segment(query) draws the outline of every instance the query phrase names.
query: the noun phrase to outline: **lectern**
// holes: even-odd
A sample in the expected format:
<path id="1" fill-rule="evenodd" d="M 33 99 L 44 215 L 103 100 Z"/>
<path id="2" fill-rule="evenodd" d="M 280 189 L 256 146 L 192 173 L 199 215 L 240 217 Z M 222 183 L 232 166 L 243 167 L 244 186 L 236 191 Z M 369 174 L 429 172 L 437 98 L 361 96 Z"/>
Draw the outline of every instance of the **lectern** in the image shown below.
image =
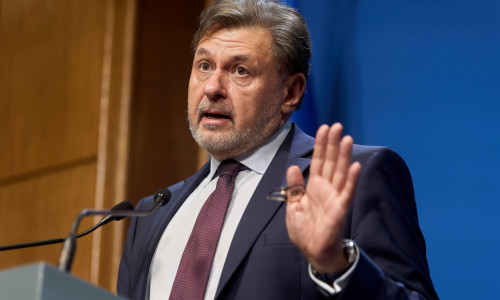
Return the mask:
<path id="1" fill-rule="evenodd" d="M 22 266 L 17 268 L 5 270 L 0 272 L 0 299 L 48 300 L 69 299 L 94 300 L 123 299 L 91 284 L 81 280 L 67 273 L 61 271 L 44 263 L 36 263 L 30 265 Z"/>

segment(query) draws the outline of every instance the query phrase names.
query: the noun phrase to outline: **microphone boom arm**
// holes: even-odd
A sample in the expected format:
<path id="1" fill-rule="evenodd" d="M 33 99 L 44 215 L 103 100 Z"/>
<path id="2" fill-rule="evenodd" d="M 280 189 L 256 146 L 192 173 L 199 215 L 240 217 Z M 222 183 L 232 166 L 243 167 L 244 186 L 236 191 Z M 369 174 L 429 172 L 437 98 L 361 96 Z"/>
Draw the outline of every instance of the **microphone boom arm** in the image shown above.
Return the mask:
<path id="1" fill-rule="evenodd" d="M 162 189 L 155 195 L 153 206 L 147 211 L 123 210 L 100 210 L 86 209 L 82 210 L 73 223 L 70 234 L 64 239 L 64 243 L 61 252 L 59 260 L 58 269 L 69 273 L 71 268 L 76 246 L 76 233 L 79 223 L 85 216 L 94 215 L 107 215 L 115 218 L 134 217 L 139 217 L 146 216 L 152 213 L 158 206 L 162 206 L 166 204 L 170 198 L 170 191 L 167 189 Z M 104 219 L 99 223 L 109 222 Z"/>

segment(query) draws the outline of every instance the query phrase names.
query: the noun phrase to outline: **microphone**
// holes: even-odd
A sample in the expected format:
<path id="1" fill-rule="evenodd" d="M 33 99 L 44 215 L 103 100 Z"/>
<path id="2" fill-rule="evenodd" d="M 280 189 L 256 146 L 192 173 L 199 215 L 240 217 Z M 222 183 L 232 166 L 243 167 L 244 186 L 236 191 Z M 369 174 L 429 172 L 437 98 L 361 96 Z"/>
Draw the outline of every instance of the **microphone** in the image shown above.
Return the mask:
<path id="1" fill-rule="evenodd" d="M 121 219 L 125 217 L 132 216 L 140 217 L 150 215 L 158 206 L 164 206 L 170 199 L 171 193 L 167 188 L 163 188 L 156 193 L 154 197 L 154 205 L 147 211 L 123 210 L 98 210 L 86 209 L 82 210 L 75 220 L 72 227 L 70 234 L 65 238 L 62 250 L 60 255 L 58 267 L 60 271 L 70 272 L 75 251 L 76 245 L 76 232 L 79 224 L 82 218 L 89 215 L 108 215 L 108 217 L 116 219 L 119 218 Z M 100 222 L 110 223 L 109 219 L 105 221 L 106 217 Z"/>
<path id="2" fill-rule="evenodd" d="M 119 221 L 126 217 L 124 216 L 115 216 L 114 213 L 116 211 L 132 211 L 134 210 L 134 206 L 131 201 L 127 200 L 121 202 L 116 205 L 110 210 L 112 213 L 108 215 L 104 218 L 97 224 L 89 230 L 89 233 L 92 232 L 94 227 L 97 228 L 101 226 L 105 225 L 113 221 Z"/>
<path id="3" fill-rule="evenodd" d="M 19 249 L 33 247 L 38 246 L 49 245 L 58 243 L 62 243 L 66 240 L 63 238 L 56 238 L 58 239 L 53 239 L 31 242 L 4 246 L 0 246 L 0 251 Z M 98 228 L 113 221 L 119 221 L 125 217 L 117 217 L 112 215 L 114 214 L 110 214 L 104 218 L 91 228 L 83 232 L 76 235 L 75 238 L 79 238 L 89 234 Z M 122 202 L 121 202 L 116 205 L 110 210 L 111 212 L 127 210 L 128 211 L 134 209 L 133 203 L 127 200 Z"/>

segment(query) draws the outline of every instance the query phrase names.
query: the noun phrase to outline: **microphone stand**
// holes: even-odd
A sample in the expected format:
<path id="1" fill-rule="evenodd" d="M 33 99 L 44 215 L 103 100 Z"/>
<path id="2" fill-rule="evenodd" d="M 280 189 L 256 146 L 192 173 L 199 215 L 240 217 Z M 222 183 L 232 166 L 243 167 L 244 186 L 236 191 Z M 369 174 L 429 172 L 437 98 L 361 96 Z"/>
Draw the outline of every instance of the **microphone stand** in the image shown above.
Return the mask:
<path id="1" fill-rule="evenodd" d="M 39 241 L 16 244 L 12 245 L 0 246 L 0 252 L 2 251 L 33 247 L 39 246 L 48 245 L 59 243 L 63 243 L 65 240 L 65 238 L 58 238 L 52 239 Z M 108 215 L 92 227 L 84 232 L 80 233 L 75 236 L 76 239 L 85 236 L 94 231 L 98 228 L 112 221 L 119 221 L 124 217 L 115 217 L 111 215 Z M 133 204 L 129 201 L 123 201 L 116 205 L 110 210 L 113 212 L 119 210 L 128 210 L 130 211 L 134 209 Z"/>
<path id="2" fill-rule="evenodd" d="M 140 217 L 149 215 L 159 206 L 165 205 L 168 201 L 170 197 L 170 191 L 167 189 L 161 189 L 155 196 L 153 206 L 147 211 L 114 210 L 102 210 L 84 209 L 77 217 L 73 223 L 70 234 L 65 238 L 59 260 L 58 269 L 69 273 L 71 268 L 76 246 L 76 232 L 80 222 L 85 216 L 94 215 L 109 215 L 113 217 Z"/>

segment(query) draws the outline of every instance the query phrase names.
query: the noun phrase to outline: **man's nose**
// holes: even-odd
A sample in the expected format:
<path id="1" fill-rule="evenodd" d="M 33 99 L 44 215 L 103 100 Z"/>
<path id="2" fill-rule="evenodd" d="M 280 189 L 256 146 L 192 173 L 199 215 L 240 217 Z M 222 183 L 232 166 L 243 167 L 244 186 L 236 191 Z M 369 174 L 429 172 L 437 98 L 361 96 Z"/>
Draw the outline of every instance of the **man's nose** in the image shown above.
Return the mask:
<path id="1" fill-rule="evenodd" d="M 227 98 L 227 93 L 225 80 L 225 76 L 221 70 L 215 70 L 210 76 L 205 83 L 204 88 L 204 92 L 210 100 L 216 101 L 222 98 Z"/>

